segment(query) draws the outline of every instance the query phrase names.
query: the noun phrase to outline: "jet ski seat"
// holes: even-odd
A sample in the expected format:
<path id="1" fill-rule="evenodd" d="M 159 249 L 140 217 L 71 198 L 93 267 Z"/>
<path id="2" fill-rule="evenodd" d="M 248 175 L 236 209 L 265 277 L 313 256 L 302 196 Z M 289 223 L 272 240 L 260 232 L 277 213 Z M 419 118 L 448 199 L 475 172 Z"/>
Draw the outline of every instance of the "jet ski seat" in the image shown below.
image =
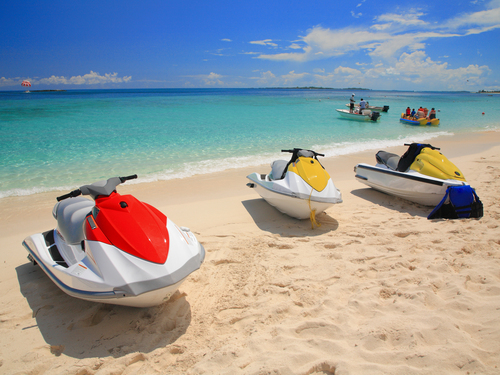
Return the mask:
<path id="1" fill-rule="evenodd" d="M 271 168 L 272 168 L 270 176 L 269 176 L 271 180 L 280 180 L 284 178 L 285 173 L 285 169 L 288 165 L 288 161 L 284 160 L 277 160 L 272 163 Z"/>
<path id="2" fill-rule="evenodd" d="M 389 169 L 393 170 L 397 170 L 398 164 L 400 159 L 399 155 L 392 153 L 391 153 L 384 151 L 379 151 L 376 155 L 376 159 L 379 164 L 383 164 L 387 166 Z"/>
<path id="3" fill-rule="evenodd" d="M 76 197 L 70 198 L 61 201 L 54 206 L 53 215 L 57 222 L 58 223 L 57 228 L 68 244 L 78 244 L 84 239 L 83 226 L 83 222 L 86 216 L 90 213 L 93 206 L 94 206 L 94 202 L 82 197 Z"/>

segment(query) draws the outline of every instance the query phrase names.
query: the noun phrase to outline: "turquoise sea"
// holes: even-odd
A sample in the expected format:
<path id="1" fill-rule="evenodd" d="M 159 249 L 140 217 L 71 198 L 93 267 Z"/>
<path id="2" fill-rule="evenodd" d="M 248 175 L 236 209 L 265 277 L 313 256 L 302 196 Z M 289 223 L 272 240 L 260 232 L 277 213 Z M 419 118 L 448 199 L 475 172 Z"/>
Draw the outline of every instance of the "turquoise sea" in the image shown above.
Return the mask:
<path id="1" fill-rule="evenodd" d="M 56 190 L 71 190 L 82 185 L 115 176 L 139 174 L 137 183 L 171 179 L 266 163 L 282 156 L 280 149 L 299 147 L 311 149 L 332 156 L 402 144 L 406 142 L 428 140 L 439 135 L 500 129 L 500 95 L 447 92 L 404 92 L 359 90 L 249 89 L 147 89 L 143 90 L 70 90 L 62 92 L 27 92 L 20 91 L 0 92 L 0 198 Z M 344 108 L 353 92 L 357 102 L 363 98 L 373 105 L 391 107 L 378 123 L 354 121 L 340 118 L 335 109 Z M 398 121 L 406 106 L 436 108 L 441 122 L 440 127 L 419 127 L 404 125 Z"/>

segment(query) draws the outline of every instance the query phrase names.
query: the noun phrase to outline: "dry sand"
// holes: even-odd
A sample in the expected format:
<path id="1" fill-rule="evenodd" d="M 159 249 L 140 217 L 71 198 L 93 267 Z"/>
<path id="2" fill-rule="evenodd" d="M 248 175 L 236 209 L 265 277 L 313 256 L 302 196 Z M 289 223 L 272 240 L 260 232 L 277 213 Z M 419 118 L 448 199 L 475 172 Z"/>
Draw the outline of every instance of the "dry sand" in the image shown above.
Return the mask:
<path id="1" fill-rule="evenodd" d="M 268 171 L 268 165 L 158 183 L 122 186 L 120 192 L 133 194 L 163 211 L 177 224 L 190 227 L 208 252 L 202 268 L 191 275 L 169 302 L 154 308 L 140 309 L 91 303 L 69 297 L 57 288 L 40 268 L 31 265 L 21 244 L 25 237 L 54 227 L 51 211 L 57 193 L 2 199 L 0 298 L 0 374 L 11 374 L 361 374 L 500 374 L 500 367 L 500 156 L 500 133 L 494 132 L 441 138 L 431 141 L 460 168 L 483 201 L 485 216 L 479 220 L 426 220 L 431 208 L 416 205 L 369 189 L 354 179 L 353 166 L 359 162 L 374 163 L 374 151 L 322 160 L 345 200 L 317 217 L 322 227 L 312 230 L 309 220 L 299 221 L 281 214 L 245 186 L 247 173 Z M 405 147 L 392 149 L 401 154 Z"/>

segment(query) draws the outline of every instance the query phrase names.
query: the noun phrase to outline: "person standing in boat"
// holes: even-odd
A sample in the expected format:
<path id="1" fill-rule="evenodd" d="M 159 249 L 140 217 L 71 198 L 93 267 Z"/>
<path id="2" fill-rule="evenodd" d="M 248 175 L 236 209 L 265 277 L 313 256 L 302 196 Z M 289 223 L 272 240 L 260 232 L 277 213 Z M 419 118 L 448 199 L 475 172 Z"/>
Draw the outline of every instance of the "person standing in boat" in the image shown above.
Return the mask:
<path id="1" fill-rule="evenodd" d="M 354 98 L 355 94 L 353 93 L 350 99 L 350 113 L 353 113 L 354 111 L 354 105 L 355 101 Z"/>
<path id="2" fill-rule="evenodd" d="M 363 114 L 363 110 L 366 109 L 366 103 L 363 98 L 361 98 L 360 105 L 359 113 L 362 114 Z"/>
<path id="3" fill-rule="evenodd" d="M 411 111 L 410 107 L 407 107 L 406 112 L 406 116 L 408 119 L 411 115 Z"/>

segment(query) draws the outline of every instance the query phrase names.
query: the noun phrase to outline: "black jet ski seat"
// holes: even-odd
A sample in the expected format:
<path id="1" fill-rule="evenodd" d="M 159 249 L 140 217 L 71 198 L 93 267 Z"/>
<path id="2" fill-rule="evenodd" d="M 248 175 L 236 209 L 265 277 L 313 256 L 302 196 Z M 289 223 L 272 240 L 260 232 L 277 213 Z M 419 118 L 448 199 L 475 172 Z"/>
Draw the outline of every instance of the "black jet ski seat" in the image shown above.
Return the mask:
<path id="1" fill-rule="evenodd" d="M 61 201 L 54 206 L 53 213 L 54 218 L 56 219 L 58 224 L 57 227 L 60 233 L 68 244 L 78 244 L 84 239 L 83 226 L 83 222 L 86 216 L 91 212 L 94 202 L 82 197 L 73 197 Z"/>
<path id="2" fill-rule="evenodd" d="M 389 169 L 393 170 L 397 170 L 398 165 L 400 158 L 400 156 L 396 154 L 387 152 L 385 151 L 379 151 L 376 155 L 376 157 L 377 163 L 386 165 Z"/>

